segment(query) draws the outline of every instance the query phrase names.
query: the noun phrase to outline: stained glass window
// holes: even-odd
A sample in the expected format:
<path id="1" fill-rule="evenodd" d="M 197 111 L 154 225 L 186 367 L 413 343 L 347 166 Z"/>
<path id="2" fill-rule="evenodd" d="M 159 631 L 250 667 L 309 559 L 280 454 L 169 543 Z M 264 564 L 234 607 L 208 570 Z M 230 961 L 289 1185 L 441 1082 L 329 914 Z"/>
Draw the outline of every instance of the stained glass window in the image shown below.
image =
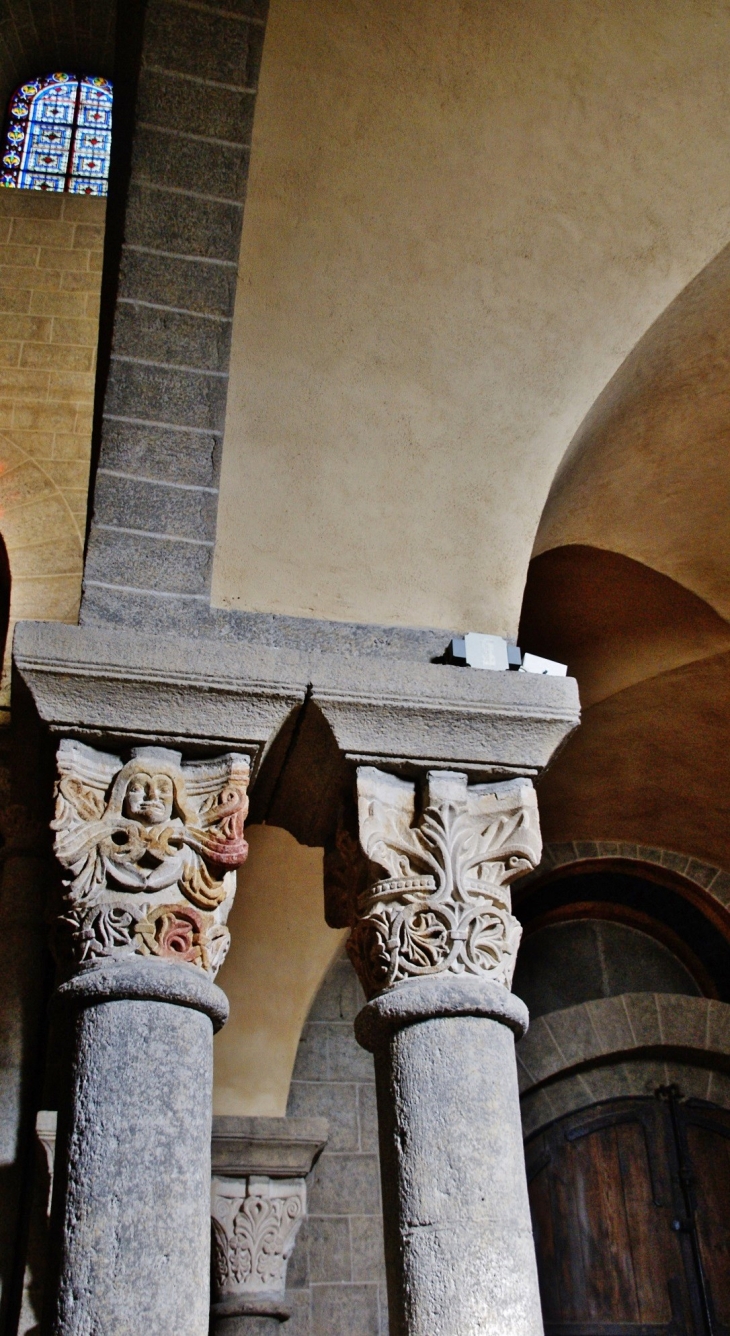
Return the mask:
<path id="1" fill-rule="evenodd" d="M 105 78 L 89 76 L 78 77 L 67 73 L 54 73 L 21 86 L 12 97 L 9 108 L 7 132 L 0 176 L 0 185 L 6 187 L 106 196 L 111 142 L 112 85 Z"/>

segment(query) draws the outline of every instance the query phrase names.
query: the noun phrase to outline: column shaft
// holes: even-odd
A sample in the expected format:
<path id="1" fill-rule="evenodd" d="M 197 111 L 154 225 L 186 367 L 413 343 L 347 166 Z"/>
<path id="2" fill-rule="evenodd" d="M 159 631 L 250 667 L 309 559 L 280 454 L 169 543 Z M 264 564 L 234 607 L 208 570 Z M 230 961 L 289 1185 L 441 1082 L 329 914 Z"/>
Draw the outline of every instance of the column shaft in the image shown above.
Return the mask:
<path id="1" fill-rule="evenodd" d="M 219 1317 L 214 1320 L 212 1330 L 215 1336 L 280 1336 L 281 1330 L 281 1323 L 278 1318 L 267 1316 L 247 1314 L 227 1317 Z"/>
<path id="2" fill-rule="evenodd" d="M 45 912 L 49 875 L 48 859 L 23 852 L 9 855 L 3 871 L 0 893 L 0 938 L 3 946 L 0 968 L 0 1194 L 0 1329 L 14 1330 L 21 1295 L 23 1242 L 23 1193 L 28 1191 L 28 1177 L 32 1163 L 33 1126 L 39 1090 L 48 977 Z"/>
<path id="3" fill-rule="evenodd" d="M 522 1144 L 513 1033 L 501 1022 L 473 1015 L 428 1019 L 395 1032 L 375 1051 L 390 1311 L 390 1336 L 540 1336 L 542 1325 Z"/>
<path id="4" fill-rule="evenodd" d="M 542 1322 L 522 1144 L 514 1039 L 528 1028 L 528 1010 L 509 991 L 521 929 L 511 912 L 509 882 L 539 861 L 540 843 L 536 798 L 528 780 L 469 786 L 463 772 L 429 772 L 418 808 L 415 784 L 363 766 L 357 776 L 359 838 L 366 866 L 341 836 L 333 871 L 349 874 L 355 923 L 348 948 L 370 1000 L 356 1020 L 357 1040 L 375 1054 L 391 1336 L 542 1336 Z"/>
<path id="5" fill-rule="evenodd" d="M 55 1256 L 43 1329 L 54 1336 L 127 1336 L 133 1332 L 154 1332 L 156 1336 L 208 1336 L 210 1231 L 209 1205 L 213 1027 L 208 1014 L 160 1000 L 105 1000 L 85 1007 L 75 1016 L 71 1089 L 67 1107 L 62 1111 L 52 1218 Z"/>

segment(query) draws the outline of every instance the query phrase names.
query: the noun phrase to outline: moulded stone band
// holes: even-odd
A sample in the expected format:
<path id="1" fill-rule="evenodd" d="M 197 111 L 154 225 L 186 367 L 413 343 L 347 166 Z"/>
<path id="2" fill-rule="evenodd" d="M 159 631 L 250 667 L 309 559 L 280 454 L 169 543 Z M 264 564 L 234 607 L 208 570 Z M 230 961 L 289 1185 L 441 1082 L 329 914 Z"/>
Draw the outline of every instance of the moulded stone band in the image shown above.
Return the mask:
<path id="1" fill-rule="evenodd" d="M 372 1052 L 398 1030 L 419 1022 L 446 1017 L 471 1016 L 494 1020 L 509 1027 L 519 1040 L 529 1027 L 529 1012 L 524 1003 L 502 985 L 472 976 L 459 976 L 444 974 L 406 981 L 368 1002 L 355 1019 L 355 1035 L 361 1046 Z"/>
<path id="2" fill-rule="evenodd" d="M 259 1295 L 250 1294 L 246 1295 L 232 1295 L 211 1304 L 210 1312 L 212 1318 L 217 1318 L 241 1316 L 256 1316 L 276 1318 L 282 1322 L 288 1320 L 291 1314 L 291 1310 L 279 1297 L 263 1294 Z"/>
<path id="3" fill-rule="evenodd" d="M 113 962 L 81 972 L 58 988 L 54 1000 L 61 1003 L 86 1007 L 109 1001 L 126 1000 L 159 1001 L 199 1010 L 211 1018 L 214 1031 L 221 1029 L 228 1017 L 229 1005 L 225 994 L 197 967 L 183 963 L 138 957 L 131 960 Z"/>

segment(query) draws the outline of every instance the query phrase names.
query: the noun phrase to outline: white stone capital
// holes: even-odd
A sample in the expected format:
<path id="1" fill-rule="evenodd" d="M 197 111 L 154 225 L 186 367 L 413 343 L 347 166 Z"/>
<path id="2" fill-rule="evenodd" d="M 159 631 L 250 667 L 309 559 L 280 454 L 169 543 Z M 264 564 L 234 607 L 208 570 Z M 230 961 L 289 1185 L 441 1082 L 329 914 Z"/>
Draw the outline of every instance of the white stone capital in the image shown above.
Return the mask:
<path id="1" fill-rule="evenodd" d="M 359 862 L 349 847 L 350 875 L 358 885 L 353 930 L 347 947 L 368 997 L 407 980 L 438 974 L 481 976 L 510 988 L 522 928 L 511 913 L 510 882 L 537 865 L 542 850 L 536 796 L 529 778 L 469 786 L 465 773 L 433 770 L 427 774 L 419 810 L 417 786 L 372 767 L 359 767 L 357 775 Z M 348 852 L 346 833 L 339 845 Z"/>
<path id="2" fill-rule="evenodd" d="M 211 1210 L 213 1237 L 212 1279 L 214 1302 L 235 1298 L 258 1298 L 284 1299 L 287 1264 L 293 1250 L 297 1233 L 306 1212 L 306 1186 L 303 1178 L 280 1179 L 262 1175 L 250 1175 L 244 1178 L 213 1177 L 211 1192 Z"/>

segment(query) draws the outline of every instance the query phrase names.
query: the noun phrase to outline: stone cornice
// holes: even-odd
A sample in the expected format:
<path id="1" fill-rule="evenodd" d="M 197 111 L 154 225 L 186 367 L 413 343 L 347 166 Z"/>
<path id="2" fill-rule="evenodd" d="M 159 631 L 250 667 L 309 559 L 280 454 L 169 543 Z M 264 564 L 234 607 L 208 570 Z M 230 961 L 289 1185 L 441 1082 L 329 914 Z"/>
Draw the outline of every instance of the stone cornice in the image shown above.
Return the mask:
<path id="1" fill-rule="evenodd" d="M 310 1118 L 246 1116 L 227 1116 L 215 1115 L 213 1119 L 212 1148 L 212 1173 L 229 1178 L 245 1177 L 251 1175 L 265 1175 L 275 1178 L 306 1177 L 324 1148 L 328 1138 L 328 1124 L 326 1119 L 315 1117 Z"/>
<path id="2" fill-rule="evenodd" d="M 270 740 L 305 702 L 314 704 L 327 721 L 341 754 L 354 762 L 366 761 L 409 772 L 431 766 L 457 766 L 475 779 L 539 774 L 579 722 L 578 688 L 574 680 L 514 673 L 479 672 L 443 665 L 318 653 L 206 640 L 181 640 L 137 632 L 24 621 L 16 626 L 13 657 L 16 672 L 29 690 L 40 718 L 51 731 L 99 741 L 117 738 L 183 746 L 187 743 L 245 748 L 258 761 Z"/>
<path id="3" fill-rule="evenodd" d="M 14 668 L 32 695 L 39 717 L 53 733 L 66 733 L 92 740 L 123 739 L 184 745 L 192 741 L 219 747 L 236 743 L 259 757 L 266 744 L 305 697 L 308 681 L 305 659 L 294 652 L 259 647 L 181 640 L 112 629 L 86 628 L 54 623 L 22 622 L 16 626 L 13 648 Z"/>

